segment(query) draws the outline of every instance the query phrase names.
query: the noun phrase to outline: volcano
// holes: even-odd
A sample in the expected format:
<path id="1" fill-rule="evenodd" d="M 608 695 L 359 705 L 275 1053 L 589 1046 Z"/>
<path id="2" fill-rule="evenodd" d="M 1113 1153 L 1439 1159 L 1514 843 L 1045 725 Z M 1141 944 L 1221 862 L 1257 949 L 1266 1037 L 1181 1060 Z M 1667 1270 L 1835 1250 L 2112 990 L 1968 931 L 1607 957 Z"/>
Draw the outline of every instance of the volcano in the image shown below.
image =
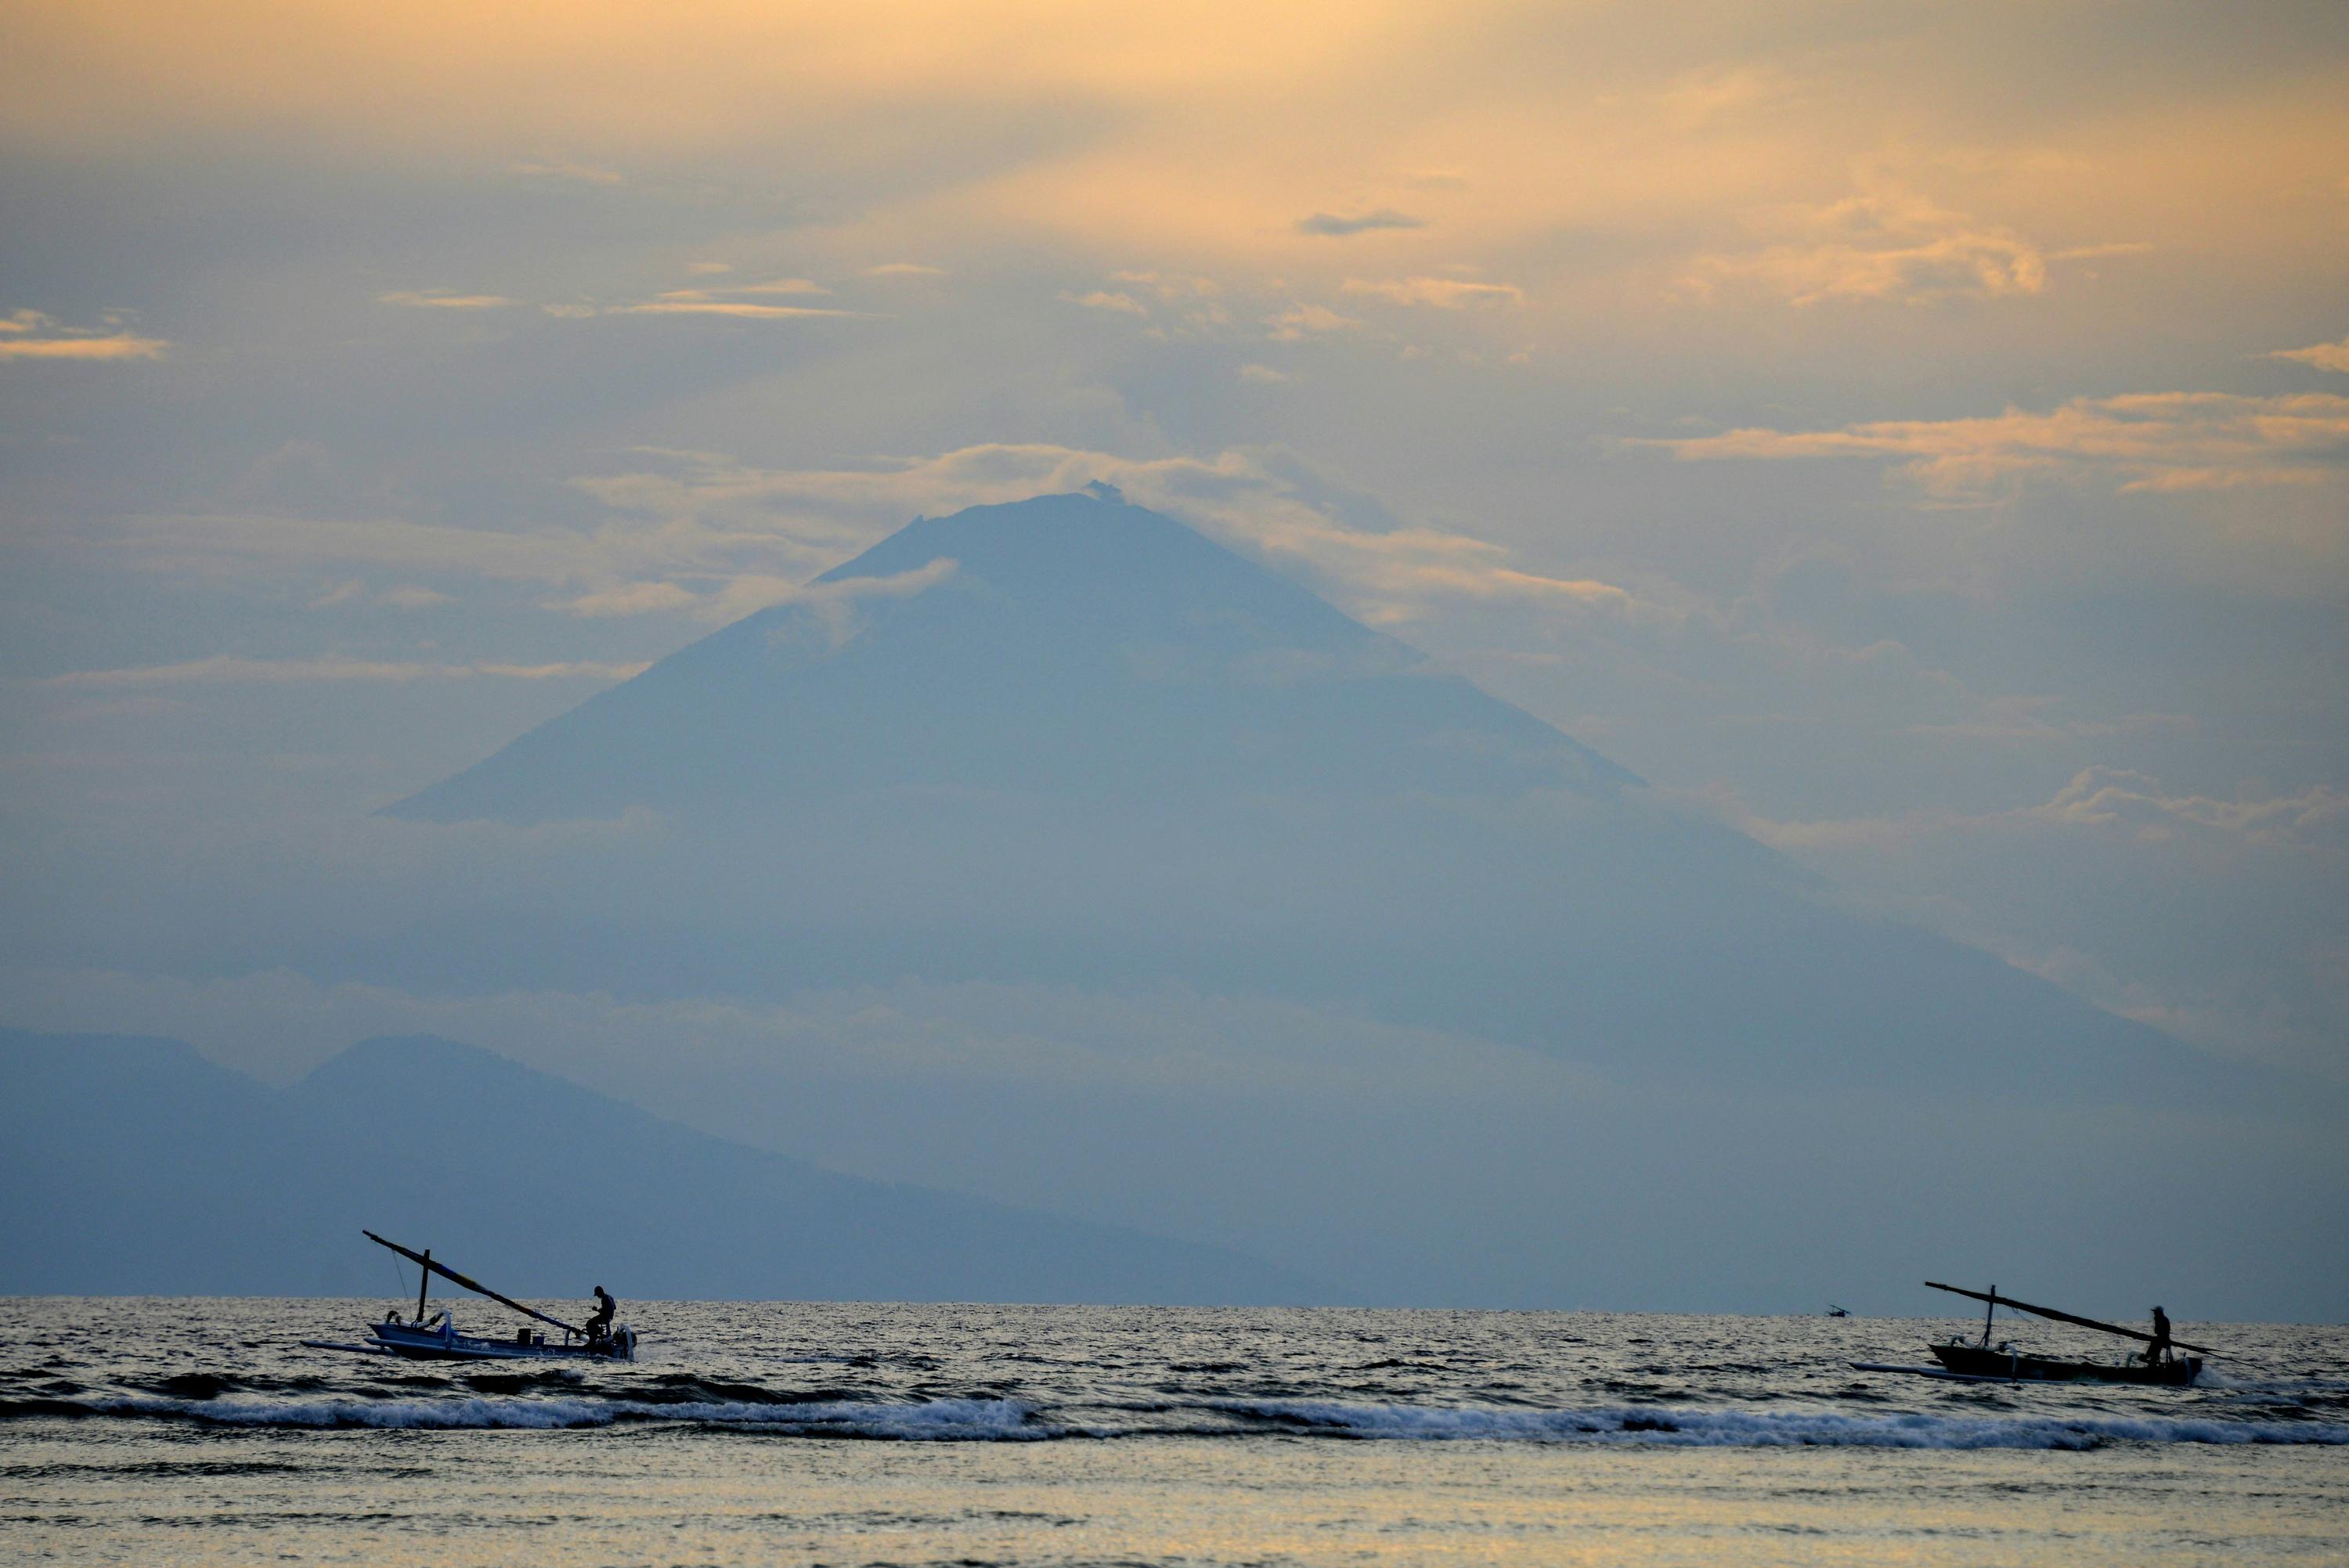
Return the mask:
<path id="1" fill-rule="evenodd" d="M 2255 1094 L 2251 1079 L 1975 949 L 1847 908 L 1831 889 L 1722 823 L 1673 810 L 1628 770 L 1251 561 L 1104 488 L 918 520 L 780 604 L 719 630 L 389 810 L 409 820 L 540 824 L 638 820 L 657 825 L 646 849 L 552 913 L 540 903 L 483 901 L 369 954 L 404 984 L 593 989 L 617 995 L 769 995 L 905 978 L 1186 986 L 1206 994 L 1280 996 L 1528 1047 L 1627 1074 L 1777 1084 L 1814 1078 L 1931 1093 L 1961 1082 L 2029 1099 L 2127 1098 L 2199 1107 Z"/>

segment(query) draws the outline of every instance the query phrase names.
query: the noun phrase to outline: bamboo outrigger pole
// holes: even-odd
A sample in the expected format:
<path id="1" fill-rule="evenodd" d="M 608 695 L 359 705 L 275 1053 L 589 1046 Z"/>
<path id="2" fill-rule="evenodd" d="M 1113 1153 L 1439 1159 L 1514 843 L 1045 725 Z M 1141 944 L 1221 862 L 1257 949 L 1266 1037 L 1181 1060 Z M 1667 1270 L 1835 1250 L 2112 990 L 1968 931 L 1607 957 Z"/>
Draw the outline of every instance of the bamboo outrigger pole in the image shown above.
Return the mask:
<path id="1" fill-rule="evenodd" d="M 1986 1302 L 1993 1307 L 2002 1305 L 2045 1317 L 2150 1343 L 2155 1342 L 2155 1336 L 2147 1332 L 2024 1303 L 1992 1292 L 1989 1294 L 1927 1280 L 1929 1287 Z M 2207 1347 L 2172 1339 L 2167 1342 L 2178 1348 L 2210 1355 L 2225 1354 Z"/>
<path id="2" fill-rule="evenodd" d="M 430 1258 L 429 1252 L 419 1253 L 368 1231 L 362 1232 L 368 1239 L 415 1262 L 430 1274 L 439 1274 L 458 1285 L 496 1301 L 518 1312 L 564 1330 L 568 1335 L 582 1335 L 585 1331 L 506 1296 Z M 421 1317 L 423 1295 L 420 1291 L 419 1314 Z"/>

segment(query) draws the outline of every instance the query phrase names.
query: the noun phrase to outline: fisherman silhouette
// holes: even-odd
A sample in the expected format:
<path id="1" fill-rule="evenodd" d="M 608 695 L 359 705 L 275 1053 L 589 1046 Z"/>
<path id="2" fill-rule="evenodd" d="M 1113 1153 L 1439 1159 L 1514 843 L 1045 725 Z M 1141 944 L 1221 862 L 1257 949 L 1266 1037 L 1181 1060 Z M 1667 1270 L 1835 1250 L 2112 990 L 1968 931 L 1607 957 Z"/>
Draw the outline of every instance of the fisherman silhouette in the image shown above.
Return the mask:
<path id="1" fill-rule="evenodd" d="M 592 1340 L 602 1340 L 608 1336 L 617 1305 L 616 1301 L 599 1284 L 594 1287 L 594 1294 L 599 1305 L 587 1325 L 588 1337 Z"/>
<path id="2" fill-rule="evenodd" d="M 2148 1365 L 2169 1360 L 2172 1350 L 2170 1323 L 2162 1306 L 2157 1304 L 2152 1308 L 2152 1337 L 2144 1354 L 2144 1360 Z"/>

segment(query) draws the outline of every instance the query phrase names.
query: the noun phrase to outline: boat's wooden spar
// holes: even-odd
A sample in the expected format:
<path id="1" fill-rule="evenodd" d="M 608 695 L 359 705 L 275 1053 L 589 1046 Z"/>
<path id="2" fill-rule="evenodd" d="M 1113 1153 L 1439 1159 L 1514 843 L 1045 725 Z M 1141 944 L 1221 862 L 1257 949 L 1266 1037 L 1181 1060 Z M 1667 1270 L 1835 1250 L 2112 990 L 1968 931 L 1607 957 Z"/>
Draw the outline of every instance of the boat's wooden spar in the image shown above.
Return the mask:
<path id="1" fill-rule="evenodd" d="M 2155 1336 L 2147 1332 L 2024 1303 L 2007 1296 L 1927 1281 L 1926 1284 L 1930 1287 L 1986 1302 L 1993 1306 L 2002 1305 L 2042 1316 L 2149 1343 L 2155 1342 Z M 2203 1346 L 2172 1339 L 2168 1343 L 2181 1349 L 2213 1355 L 2224 1354 Z"/>
<path id="2" fill-rule="evenodd" d="M 433 1259 L 389 1241 L 370 1231 L 363 1231 L 363 1234 L 372 1241 L 411 1260 L 429 1272 L 440 1274 L 460 1286 L 498 1302 L 518 1312 L 563 1330 L 569 1335 L 583 1335 L 585 1330 L 530 1307 L 486 1286 Z"/>

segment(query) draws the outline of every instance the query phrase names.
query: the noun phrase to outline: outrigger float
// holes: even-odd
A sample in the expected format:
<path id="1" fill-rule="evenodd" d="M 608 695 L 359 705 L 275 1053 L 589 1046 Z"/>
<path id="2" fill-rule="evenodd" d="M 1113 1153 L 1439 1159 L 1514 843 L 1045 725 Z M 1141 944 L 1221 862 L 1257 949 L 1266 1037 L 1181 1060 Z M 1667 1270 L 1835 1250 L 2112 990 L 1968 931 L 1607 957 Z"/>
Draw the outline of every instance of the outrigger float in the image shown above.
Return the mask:
<path id="1" fill-rule="evenodd" d="M 324 1350 L 417 1360 L 487 1361 L 560 1359 L 634 1360 L 637 1336 L 631 1327 L 621 1324 L 602 1336 L 553 1317 L 488 1287 L 432 1258 L 429 1248 L 419 1253 L 365 1230 L 367 1238 L 419 1264 L 422 1272 L 414 1321 L 404 1323 L 396 1308 L 380 1323 L 368 1325 L 366 1344 L 303 1340 L 303 1346 Z M 551 1344 L 543 1331 L 523 1326 L 512 1339 L 489 1338 L 460 1332 L 449 1310 L 427 1316 L 429 1279 L 436 1274 L 563 1333 L 562 1340 Z"/>
<path id="2" fill-rule="evenodd" d="M 1978 1343 L 1957 1336 L 1927 1346 L 1939 1367 L 1851 1362 L 1856 1370 L 1896 1373 L 1969 1382 L 2093 1382 L 2182 1387 L 2193 1385 L 2204 1367 L 2202 1357 L 2221 1352 L 2000 1295 L 1993 1287 L 1987 1293 L 1927 1281 L 1927 1286 L 1987 1303 L 1983 1333 Z M 2028 1352 L 2005 1342 L 1992 1345 L 1993 1313 L 2001 1306 L 2144 1342 L 2153 1347 L 2120 1363 L 2058 1358 Z M 2168 1354 L 2172 1347 L 2203 1354 L 2179 1357 Z"/>

